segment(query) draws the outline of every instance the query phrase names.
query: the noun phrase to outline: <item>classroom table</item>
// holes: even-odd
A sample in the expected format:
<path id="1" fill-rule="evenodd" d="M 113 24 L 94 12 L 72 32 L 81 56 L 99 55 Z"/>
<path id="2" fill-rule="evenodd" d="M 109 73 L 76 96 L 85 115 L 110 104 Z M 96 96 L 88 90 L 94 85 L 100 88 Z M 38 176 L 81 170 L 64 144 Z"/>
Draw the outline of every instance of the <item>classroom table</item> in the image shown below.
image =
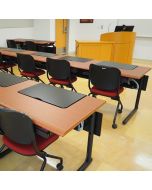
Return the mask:
<path id="1" fill-rule="evenodd" d="M 134 107 L 132 111 L 128 114 L 122 122 L 123 124 L 127 124 L 127 123 L 134 115 L 137 111 L 139 106 L 140 99 L 142 90 L 146 90 L 147 85 L 148 81 L 148 76 L 144 75 L 152 68 L 137 66 L 135 68 L 130 70 L 121 68 L 120 70 L 121 72 L 121 77 L 122 81 L 126 81 L 121 84 L 124 86 L 124 87 L 133 89 L 137 88 L 137 93 Z M 90 64 L 97 64 L 101 62 L 94 60 L 93 60 L 79 61 L 75 61 L 75 58 L 72 62 L 72 59 L 69 60 L 71 67 L 75 69 L 74 73 L 78 76 L 84 78 L 89 78 L 89 68 Z M 36 61 L 39 61 L 44 63 L 45 65 L 46 60 L 47 59 L 42 56 L 35 56 L 35 55 L 31 53 L 31 54 Z M 65 55 L 60 55 L 62 56 L 55 56 L 51 58 L 53 59 L 63 59 L 67 60 Z M 45 68 L 44 66 L 43 69 Z M 70 55 L 69 57 L 71 57 Z"/>
<path id="2" fill-rule="evenodd" d="M 121 77 L 122 81 L 126 81 L 127 82 L 123 82 L 122 85 L 127 88 L 133 89 L 137 89 L 137 93 L 135 102 L 134 106 L 132 110 L 125 118 L 122 122 L 124 124 L 126 124 L 134 115 L 137 111 L 139 106 L 140 99 L 142 90 L 146 90 L 148 81 L 148 76 L 145 74 L 152 68 L 146 67 L 137 66 L 136 68 L 130 70 L 128 69 L 120 69 L 121 73 Z M 78 76 L 84 78 L 89 78 L 89 68 L 90 64 L 97 64 L 100 62 L 99 61 L 87 59 L 84 61 L 85 58 L 82 58 L 83 60 L 82 62 L 80 57 L 79 60 L 76 61 L 74 56 L 73 58 L 75 59 L 70 58 L 70 62 L 69 60 L 71 66 L 74 70 L 74 73 Z M 46 56 L 38 55 L 36 55 L 36 52 L 33 52 L 27 52 L 27 54 L 30 54 L 35 60 L 36 61 L 43 63 L 39 65 L 44 69 L 47 67 L 45 66 L 46 60 Z M 7 50 L 1 50 L 0 48 L 0 52 L 5 55 L 7 54 L 9 56 L 16 56 L 16 53 L 13 53 Z M 52 56 L 52 59 L 65 59 L 67 60 L 67 56 L 65 55 L 59 55 L 55 54 L 55 56 Z M 68 56 L 68 57 L 72 57 L 72 56 Z"/>
<path id="3" fill-rule="evenodd" d="M 10 86 L 4 87 L 0 87 L 0 106 L 15 110 L 26 114 L 30 117 L 35 124 L 62 137 L 63 137 L 72 130 L 79 124 L 90 116 L 92 117 L 91 124 L 88 134 L 88 140 L 87 147 L 86 156 L 85 160 L 78 170 L 84 170 L 88 167 L 92 160 L 92 155 L 93 141 L 95 126 L 95 113 L 99 108 L 105 104 L 105 101 L 93 98 L 93 97 L 86 96 L 81 99 L 70 106 L 66 108 L 62 108 L 58 107 L 28 96 L 18 93 L 22 90 L 37 84 L 39 83 L 30 80 L 26 80 Z M 48 85 L 50 88 L 58 88 L 56 87 L 52 87 Z M 8 153 L 7 151 L 3 154 L 5 155 Z M 68 90 L 60 89 L 66 91 Z M 67 92 L 71 93 L 71 91 Z"/>
<path id="4" fill-rule="evenodd" d="M 31 39 L 17 38 L 15 39 L 10 39 L 13 40 L 17 43 L 25 43 L 27 41 L 31 41 L 38 45 L 54 45 L 55 43 L 55 41 L 41 40 Z M 9 38 L 8 40 L 10 40 Z"/>

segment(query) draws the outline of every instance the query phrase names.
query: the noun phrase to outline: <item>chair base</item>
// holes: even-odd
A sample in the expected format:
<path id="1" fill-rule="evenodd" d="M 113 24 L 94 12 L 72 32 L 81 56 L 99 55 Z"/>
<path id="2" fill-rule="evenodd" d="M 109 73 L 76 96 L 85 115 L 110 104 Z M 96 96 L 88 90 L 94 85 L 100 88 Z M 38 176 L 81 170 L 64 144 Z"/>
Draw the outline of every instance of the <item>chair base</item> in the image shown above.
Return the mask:
<path id="1" fill-rule="evenodd" d="M 5 147 L 6 147 L 4 143 L 0 148 L 0 158 L 3 158 L 4 157 L 11 152 L 12 152 L 12 150 L 8 148 L 6 150 Z M 4 151 L 4 149 L 5 149 L 5 150 Z"/>
<path id="2" fill-rule="evenodd" d="M 13 69 L 12 67 L 10 71 L 8 68 L 3 68 L 5 69 L 1 69 L 1 71 L 9 73 L 13 75 L 14 75 Z"/>
<path id="3" fill-rule="evenodd" d="M 33 77 L 29 77 L 22 75 L 22 77 L 24 77 L 30 80 L 34 80 L 38 82 L 40 81 L 41 82 L 45 84 L 44 81 L 37 76 Z"/>
<path id="4" fill-rule="evenodd" d="M 57 170 L 59 171 L 63 170 L 64 166 L 63 168 L 63 159 L 60 157 L 48 154 L 46 152 L 42 152 L 41 151 L 42 155 L 37 155 L 39 156 L 44 160 L 41 166 L 40 171 L 44 171 L 45 167 L 47 162 L 46 157 L 49 157 L 54 159 L 58 159 L 60 161 L 56 166 Z M 6 149 L 5 150 L 6 145 L 4 143 L 0 148 L 0 158 L 3 158 L 4 157 L 11 152 L 12 152 L 12 150 L 8 148 Z"/>
<path id="5" fill-rule="evenodd" d="M 115 129 L 117 128 L 117 124 L 115 123 L 116 121 L 117 115 L 118 113 L 122 113 L 123 107 L 123 105 L 121 101 L 119 96 L 117 97 L 109 97 L 112 99 L 118 101 L 118 102 L 114 116 L 113 121 L 112 128 Z M 92 97 L 96 97 L 98 95 L 96 94 L 95 94 L 91 92 L 87 95 L 89 96 L 92 95 Z"/>
<path id="6" fill-rule="evenodd" d="M 117 128 L 117 124 L 112 124 L 112 128 L 115 129 Z"/>
<path id="7" fill-rule="evenodd" d="M 48 154 L 46 152 L 42 152 L 42 155 L 37 155 L 40 156 L 43 160 L 43 162 L 41 166 L 40 171 L 44 171 L 47 161 L 46 157 L 53 158 L 54 159 L 58 159 L 60 161 L 56 166 L 57 170 L 59 171 L 63 170 L 64 166 L 63 168 L 63 159 L 60 157 Z"/>

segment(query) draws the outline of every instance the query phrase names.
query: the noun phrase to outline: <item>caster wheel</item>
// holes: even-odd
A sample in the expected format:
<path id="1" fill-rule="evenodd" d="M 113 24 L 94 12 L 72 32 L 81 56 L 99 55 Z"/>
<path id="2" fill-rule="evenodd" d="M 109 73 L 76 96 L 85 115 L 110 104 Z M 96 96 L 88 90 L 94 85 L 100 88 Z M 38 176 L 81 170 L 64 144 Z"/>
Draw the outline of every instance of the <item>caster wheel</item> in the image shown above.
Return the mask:
<path id="1" fill-rule="evenodd" d="M 118 113 L 122 113 L 122 110 L 120 109 L 119 108 Z"/>
<path id="2" fill-rule="evenodd" d="M 64 170 L 62 169 L 64 168 L 63 165 L 60 163 L 58 163 L 56 166 L 58 171 Z"/>
<path id="3" fill-rule="evenodd" d="M 118 128 L 117 127 L 117 124 L 113 124 L 112 127 L 114 129 Z"/>

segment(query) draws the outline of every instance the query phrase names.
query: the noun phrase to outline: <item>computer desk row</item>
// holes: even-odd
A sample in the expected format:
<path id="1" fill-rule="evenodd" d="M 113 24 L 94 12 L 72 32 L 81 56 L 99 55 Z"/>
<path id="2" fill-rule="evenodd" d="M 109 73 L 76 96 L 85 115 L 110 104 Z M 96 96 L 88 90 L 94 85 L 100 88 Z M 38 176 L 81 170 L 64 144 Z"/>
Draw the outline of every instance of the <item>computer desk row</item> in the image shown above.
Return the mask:
<path id="1" fill-rule="evenodd" d="M 106 101 L 93 98 L 94 97 L 84 96 L 83 98 L 66 108 L 61 108 L 57 106 L 39 100 L 25 95 L 18 92 L 26 88 L 31 87 L 39 83 L 34 81 L 28 80 L 23 81 L 24 78 L 19 77 L 22 81 L 16 84 L 12 82 L 16 76 L 0 72 L 1 83 L 0 88 L 0 106 L 18 111 L 19 112 L 24 113 L 30 117 L 35 124 L 43 129 L 47 130 L 56 134 L 63 138 L 67 134 L 82 122 L 90 116 L 91 116 L 91 125 L 88 129 L 88 140 L 86 156 L 85 160 L 78 170 L 85 170 L 92 161 L 92 155 L 93 139 L 95 131 L 95 112 L 106 103 L 104 102 Z M 44 84 L 40 84 L 53 89 L 57 88 L 58 92 L 57 97 L 64 91 L 70 96 L 77 93 L 54 87 Z M 0 154 L 0 158 L 6 155 L 11 151 L 7 151 Z M 12 85 L 8 85 L 7 82 L 5 83 L 6 78 L 11 81 Z M 55 95 L 52 97 L 54 98 L 57 96 Z"/>
<path id="2" fill-rule="evenodd" d="M 15 39 L 6 39 L 9 40 L 13 40 L 17 43 L 25 43 L 27 41 L 31 41 L 38 45 L 54 45 L 55 43 L 55 41 L 39 40 L 31 39 L 17 38 Z"/>
<path id="3" fill-rule="evenodd" d="M 129 113 L 123 121 L 122 123 L 125 124 L 130 120 L 137 111 L 139 106 L 140 99 L 142 90 L 146 90 L 148 81 L 148 76 L 144 75 L 152 68 L 138 66 L 135 68 L 130 70 L 121 68 L 120 70 L 121 72 L 122 81 L 124 81 L 122 85 L 127 88 L 133 89 L 137 89 L 137 93 L 135 103 L 133 110 Z M 44 69 L 45 68 L 46 58 L 48 57 L 54 59 L 64 59 L 65 55 L 59 55 L 55 54 L 29 51 L 10 49 L 5 48 L 1 48 L 0 51 L 3 55 L 12 56 L 12 57 L 16 57 L 17 53 L 22 53 L 32 55 L 32 56 L 35 60 L 36 61 L 41 62 L 41 67 L 42 65 Z M 69 61 L 72 68 L 74 68 L 76 71 L 76 75 L 80 77 L 88 78 L 89 77 L 88 73 L 87 75 L 83 75 L 83 73 L 85 73 L 89 71 L 89 68 L 90 64 L 96 64 L 100 61 L 93 60 L 89 60 L 85 62 L 79 61 Z"/>

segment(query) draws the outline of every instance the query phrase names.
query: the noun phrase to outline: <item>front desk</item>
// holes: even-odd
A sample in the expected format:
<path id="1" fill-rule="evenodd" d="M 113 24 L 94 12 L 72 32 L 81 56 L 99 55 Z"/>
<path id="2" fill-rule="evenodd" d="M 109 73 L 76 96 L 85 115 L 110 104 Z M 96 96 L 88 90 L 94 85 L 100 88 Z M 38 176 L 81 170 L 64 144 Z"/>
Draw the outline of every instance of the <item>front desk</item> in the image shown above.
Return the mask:
<path id="1" fill-rule="evenodd" d="M 76 56 L 80 57 L 89 58 L 97 60 L 106 61 L 111 61 L 123 63 L 131 64 L 132 62 L 133 53 L 135 41 L 136 33 L 134 32 L 112 32 L 110 33 L 106 33 L 101 35 L 100 37 L 100 41 L 76 41 Z"/>

